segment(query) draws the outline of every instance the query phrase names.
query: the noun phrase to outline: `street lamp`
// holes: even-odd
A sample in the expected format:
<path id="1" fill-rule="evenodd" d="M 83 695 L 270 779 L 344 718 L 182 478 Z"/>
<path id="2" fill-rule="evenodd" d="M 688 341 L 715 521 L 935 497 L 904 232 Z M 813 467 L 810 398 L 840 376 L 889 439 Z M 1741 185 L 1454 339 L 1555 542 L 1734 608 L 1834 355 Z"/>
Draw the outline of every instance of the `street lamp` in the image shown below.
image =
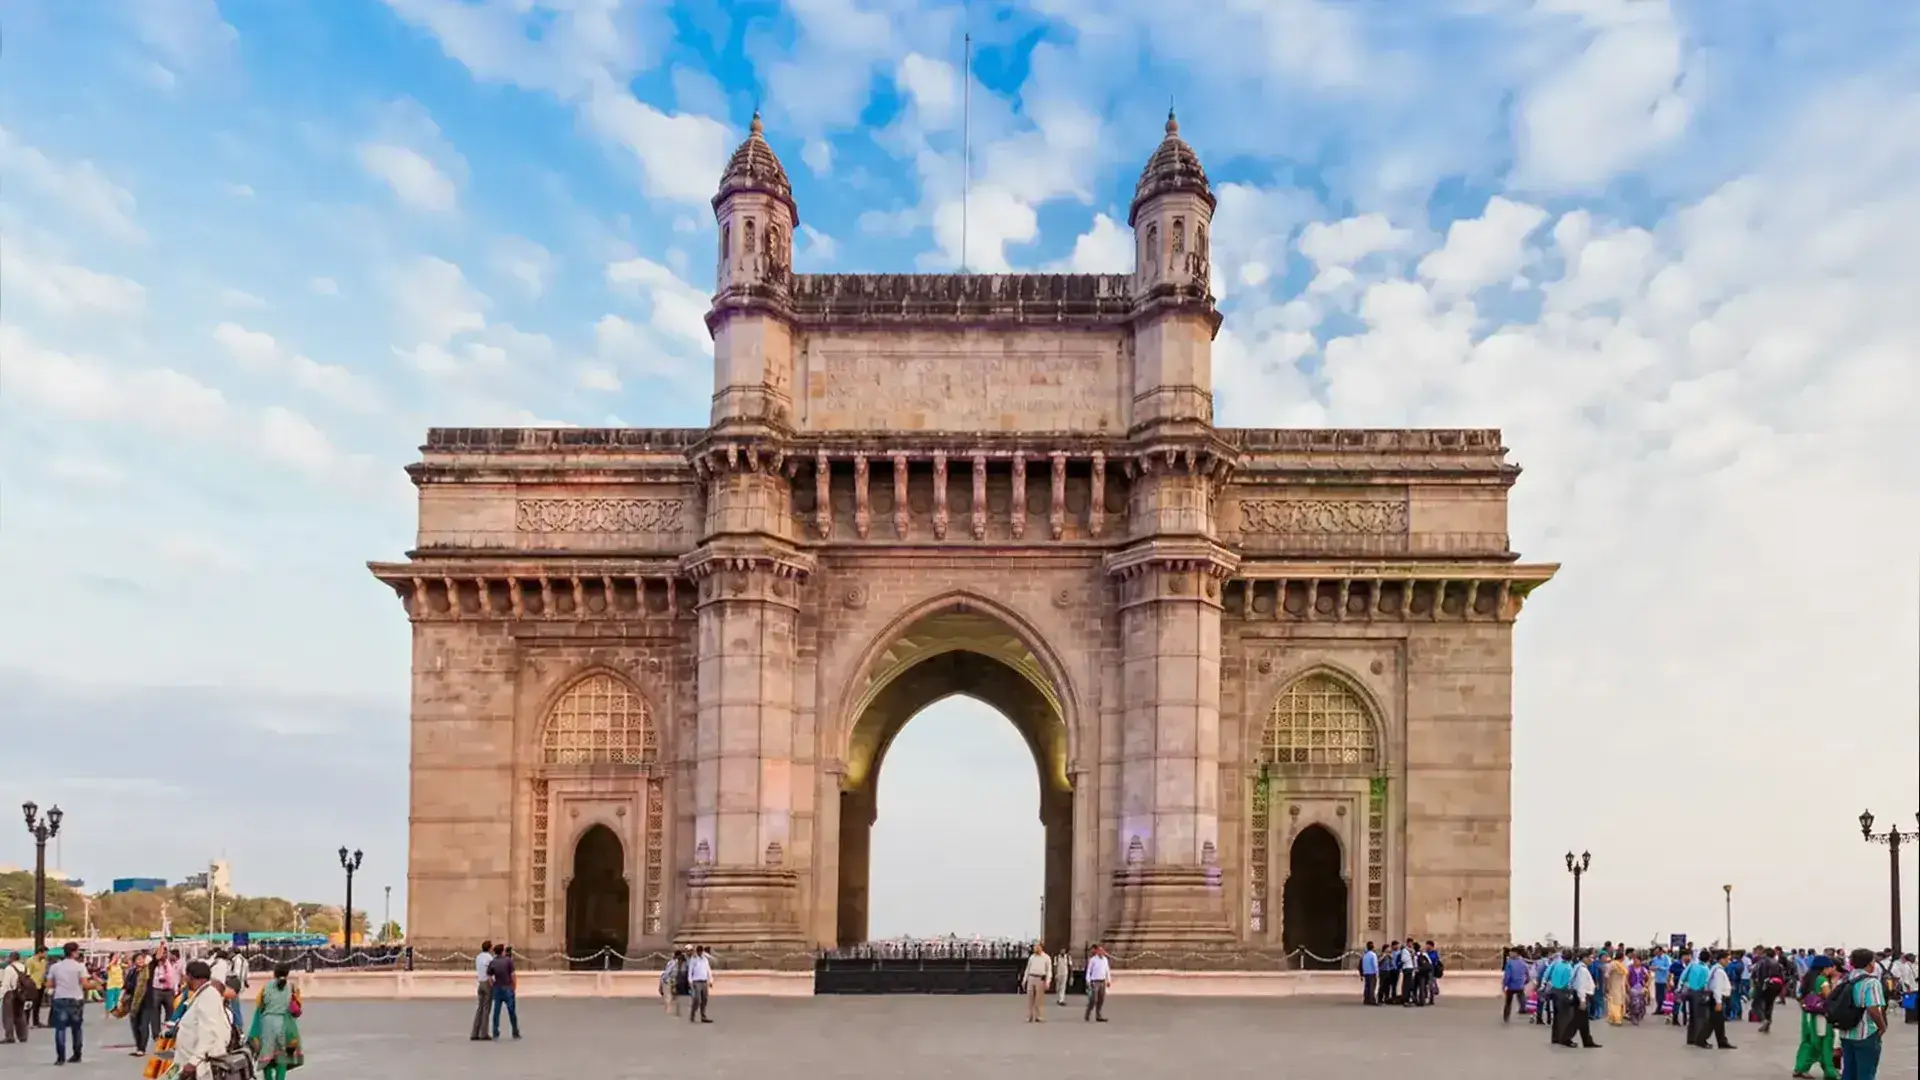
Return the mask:
<path id="1" fill-rule="evenodd" d="M 340 863 L 346 874 L 346 902 L 343 912 L 343 945 L 350 952 L 352 942 L 351 935 L 353 884 L 353 876 L 362 864 L 363 853 L 357 849 L 350 852 L 343 846 L 338 852 Z"/>
<path id="2" fill-rule="evenodd" d="M 46 879 L 45 852 L 48 841 L 57 837 L 64 814 L 56 804 L 46 814 L 44 820 L 40 818 L 38 805 L 30 800 L 21 805 L 27 830 L 34 837 L 36 849 L 34 907 L 34 939 L 36 952 L 44 950 L 46 937 Z"/>
<path id="3" fill-rule="evenodd" d="M 387 938 L 388 928 L 391 924 L 391 898 L 392 886 L 388 885 L 384 887 L 383 922 L 380 931 L 380 944 L 388 944 Z"/>
<path id="4" fill-rule="evenodd" d="M 1566 854 L 1565 859 L 1567 869 L 1573 876 L 1574 883 L 1573 898 L 1573 914 L 1572 947 L 1577 954 L 1580 946 L 1581 902 L 1581 879 L 1588 870 L 1591 860 L 1590 853 L 1583 851 L 1577 859 L 1571 852 Z"/>
<path id="5" fill-rule="evenodd" d="M 1731 894 L 1734 887 L 1730 884 L 1724 884 L 1723 889 L 1725 896 L 1725 945 L 1730 952 L 1733 948 L 1733 940 L 1731 930 Z"/>
<path id="6" fill-rule="evenodd" d="M 1896 956 L 1905 954 L 1902 945 L 1902 916 L 1900 894 L 1900 849 L 1903 844 L 1920 840 L 1920 832 L 1902 832 L 1895 827 L 1879 834 L 1873 833 L 1874 815 L 1869 811 L 1863 811 L 1859 818 L 1863 838 L 1870 843 L 1884 844 L 1889 848 L 1891 876 L 1890 881 L 1891 947 Z M 1916 819 L 1920 822 L 1920 814 L 1916 814 Z"/>

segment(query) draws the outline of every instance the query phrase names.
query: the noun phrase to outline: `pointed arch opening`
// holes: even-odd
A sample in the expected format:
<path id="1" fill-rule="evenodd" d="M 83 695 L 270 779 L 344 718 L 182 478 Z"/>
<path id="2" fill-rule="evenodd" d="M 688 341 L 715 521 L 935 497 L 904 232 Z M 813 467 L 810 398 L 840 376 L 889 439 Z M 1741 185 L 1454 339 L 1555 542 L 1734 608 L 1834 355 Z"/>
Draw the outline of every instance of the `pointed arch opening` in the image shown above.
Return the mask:
<path id="1" fill-rule="evenodd" d="M 1291 844 L 1288 857 L 1288 874 L 1283 897 L 1283 946 L 1299 968 L 1331 970 L 1338 967 L 1347 947 L 1348 884 L 1343 871 L 1344 859 L 1340 840 L 1329 828 L 1316 823 L 1300 831 Z"/>
<path id="2" fill-rule="evenodd" d="M 880 639 L 861 667 L 863 678 L 849 691 L 842 759 L 846 766 L 841 792 L 836 938 L 843 947 L 863 943 L 870 937 L 872 831 L 879 811 L 878 781 L 890 748 L 911 721 L 935 704 L 954 697 L 973 698 L 1010 722 L 1031 755 L 1038 780 L 1039 816 L 1044 833 L 1041 931 L 1050 944 L 1066 944 L 1072 932 L 1073 791 L 1067 768 L 1070 752 L 1067 695 L 1054 676 L 1052 659 L 1037 652 L 1025 630 L 972 601 L 956 600 L 914 613 Z M 953 928 L 926 927 L 912 932 L 945 932 Z M 996 798 L 1005 792 L 980 792 L 978 797 Z"/>
<path id="3" fill-rule="evenodd" d="M 625 846 L 611 828 L 596 823 L 583 832 L 574 846 L 566 897 L 566 948 L 573 967 L 595 970 L 618 968 L 628 946 L 631 892 L 627 874 Z"/>

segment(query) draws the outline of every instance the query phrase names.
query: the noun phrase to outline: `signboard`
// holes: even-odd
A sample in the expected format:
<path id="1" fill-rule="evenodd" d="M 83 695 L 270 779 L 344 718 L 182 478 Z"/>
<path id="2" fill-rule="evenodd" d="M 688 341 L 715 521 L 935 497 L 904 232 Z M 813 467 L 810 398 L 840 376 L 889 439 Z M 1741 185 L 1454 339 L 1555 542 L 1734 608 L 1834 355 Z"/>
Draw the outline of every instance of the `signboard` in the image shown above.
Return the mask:
<path id="1" fill-rule="evenodd" d="M 44 921 L 48 923 L 63 922 L 65 918 L 64 912 L 49 910 L 44 915 Z"/>
<path id="2" fill-rule="evenodd" d="M 234 932 L 232 935 L 232 945 L 236 948 L 247 948 L 250 944 L 250 936 L 248 932 Z"/>
<path id="3" fill-rule="evenodd" d="M 1670 940 L 1670 945 L 1673 950 L 1686 950 L 1688 943 L 1688 938 L 1686 934 L 1672 934 Z"/>

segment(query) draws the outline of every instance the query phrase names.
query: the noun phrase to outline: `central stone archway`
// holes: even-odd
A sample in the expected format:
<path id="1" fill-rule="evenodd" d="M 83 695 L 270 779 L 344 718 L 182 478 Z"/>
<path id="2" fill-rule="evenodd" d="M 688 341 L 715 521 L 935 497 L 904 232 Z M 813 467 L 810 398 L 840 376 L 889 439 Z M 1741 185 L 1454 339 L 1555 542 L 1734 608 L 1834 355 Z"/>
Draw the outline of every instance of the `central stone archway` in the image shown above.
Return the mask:
<path id="1" fill-rule="evenodd" d="M 870 677 L 851 708 L 840 797 L 839 862 L 836 939 L 844 947 L 868 940 L 871 831 L 877 816 L 877 785 L 888 749 L 909 721 L 933 703 L 952 696 L 970 696 L 994 708 L 1013 724 L 1029 747 L 1039 779 L 1039 814 L 1045 833 L 1044 914 L 1043 938 L 1051 950 L 1071 944 L 1074 842 L 1073 787 L 1068 773 L 1069 735 L 1068 714 L 1050 668 L 1009 621 L 961 600 L 914 619 L 894 635 L 869 666 Z"/>

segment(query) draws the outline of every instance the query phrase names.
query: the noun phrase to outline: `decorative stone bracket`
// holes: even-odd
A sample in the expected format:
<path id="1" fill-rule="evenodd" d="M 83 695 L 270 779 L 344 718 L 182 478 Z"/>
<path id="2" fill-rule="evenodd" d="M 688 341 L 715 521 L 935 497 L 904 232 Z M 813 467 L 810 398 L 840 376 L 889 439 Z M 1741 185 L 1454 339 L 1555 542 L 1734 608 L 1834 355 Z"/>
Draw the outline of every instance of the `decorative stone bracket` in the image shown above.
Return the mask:
<path id="1" fill-rule="evenodd" d="M 562 566 L 436 566 L 430 563 L 370 564 L 370 569 L 401 598 L 412 621 L 513 620 L 595 620 L 670 619 L 678 616 L 685 577 L 672 563 L 642 568 L 626 562 L 605 565 L 577 564 Z"/>
<path id="2" fill-rule="evenodd" d="M 1226 586 L 1223 601 L 1227 613 L 1250 621 L 1514 621 L 1531 591 L 1550 580 L 1559 567 L 1553 564 L 1363 566 L 1351 564 L 1296 564 L 1279 567 L 1245 567 Z"/>

